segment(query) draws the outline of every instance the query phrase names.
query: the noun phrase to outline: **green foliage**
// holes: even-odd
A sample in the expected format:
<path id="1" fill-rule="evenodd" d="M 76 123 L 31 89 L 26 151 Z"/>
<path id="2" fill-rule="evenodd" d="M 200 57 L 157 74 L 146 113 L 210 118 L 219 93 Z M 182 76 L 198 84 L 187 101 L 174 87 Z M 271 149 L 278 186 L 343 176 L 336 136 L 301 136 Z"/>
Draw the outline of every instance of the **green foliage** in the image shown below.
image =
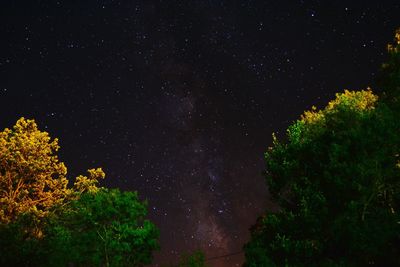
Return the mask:
<path id="1" fill-rule="evenodd" d="M 362 266 L 372 264 L 383 266 L 400 265 L 399 248 L 400 217 L 398 212 L 400 189 L 400 171 L 397 165 L 400 142 L 398 134 L 400 125 L 395 113 L 384 105 L 378 105 L 377 98 L 371 90 L 356 92 L 345 91 L 321 111 L 312 110 L 305 113 L 300 120 L 289 127 L 286 142 L 280 142 L 275 139 L 273 146 L 266 154 L 267 182 L 272 195 L 282 208 L 279 212 L 268 214 L 258 220 L 252 231 L 252 241 L 245 246 L 246 258 L 246 266 Z"/>
<path id="2" fill-rule="evenodd" d="M 72 202 L 69 208 L 49 223 L 48 236 L 47 241 L 52 249 L 51 254 L 54 258 L 54 262 L 60 262 L 60 254 L 64 259 L 64 266 L 71 263 L 77 266 L 140 266 L 151 263 L 152 251 L 158 248 L 158 231 L 153 223 L 145 219 L 147 211 L 145 204 L 140 202 L 136 192 L 121 192 L 116 189 L 110 190 L 102 189 L 96 193 L 85 193 L 79 199 Z M 54 248 L 58 248 L 57 254 Z"/>
<path id="3" fill-rule="evenodd" d="M 44 264 L 40 262 L 43 256 L 39 248 L 41 245 L 40 239 L 31 237 L 29 229 L 31 229 L 33 224 L 37 223 L 37 215 L 26 214 L 18 217 L 18 219 L 8 224 L 0 224 L 0 266 L 40 266 Z"/>
<path id="4" fill-rule="evenodd" d="M 121 192 L 116 189 L 110 190 L 96 186 L 99 180 L 106 176 L 101 169 L 90 169 L 87 176 L 78 176 L 72 188 L 67 188 L 66 166 L 58 160 L 56 153 L 59 148 L 56 139 L 52 141 L 47 133 L 39 131 L 35 122 L 21 118 L 12 130 L 6 129 L 0 133 L 0 252 L 0 266 L 140 266 L 151 263 L 152 251 L 158 248 L 158 231 L 153 223 L 146 219 L 147 211 L 146 203 L 140 201 L 136 192 Z"/>
<path id="5" fill-rule="evenodd" d="M 317 111 L 315 107 L 310 111 L 305 112 L 299 120 L 289 127 L 286 141 L 280 141 L 273 137 L 273 145 L 266 153 L 266 180 L 271 194 L 280 207 L 279 211 L 261 216 L 251 230 L 251 241 L 245 245 L 246 267 L 277 266 L 400 266 L 400 172 L 399 168 L 400 140 L 400 106 L 397 99 L 400 87 L 400 31 L 396 31 L 396 44 L 389 46 L 390 61 L 384 66 L 385 78 L 382 84 L 385 91 L 381 100 L 369 90 L 337 94 L 335 99 L 324 109 Z"/>
<path id="6" fill-rule="evenodd" d="M 400 56 L 400 27 L 395 33 L 394 43 L 388 45 L 388 59 L 386 63 L 382 65 L 382 70 L 379 81 L 379 85 L 384 91 L 383 97 L 384 101 L 390 104 L 394 108 L 400 109 Z"/>
<path id="7" fill-rule="evenodd" d="M 142 266 L 151 262 L 152 257 L 151 252 L 158 248 L 158 231 L 153 223 L 145 219 L 147 211 L 144 203 L 140 202 L 136 192 L 121 192 L 116 189 L 111 190 L 101 189 L 95 193 L 84 193 L 79 199 L 75 200 L 61 210 L 55 215 L 46 218 L 42 239 L 24 237 L 24 231 L 35 219 L 30 216 L 21 216 L 19 220 L 0 228 L 1 237 L 0 242 L 2 255 L 7 255 L 0 260 L 1 266 L 66 266 L 70 265 L 77 266 Z"/>
<path id="8" fill-rule="evenodd" d="M 200 251 L 196 251 L 191 254 L 183 254 L 178 265 L 180 267 L 206 267 L 205 263 L 205 259 L 204 254 Z"/>

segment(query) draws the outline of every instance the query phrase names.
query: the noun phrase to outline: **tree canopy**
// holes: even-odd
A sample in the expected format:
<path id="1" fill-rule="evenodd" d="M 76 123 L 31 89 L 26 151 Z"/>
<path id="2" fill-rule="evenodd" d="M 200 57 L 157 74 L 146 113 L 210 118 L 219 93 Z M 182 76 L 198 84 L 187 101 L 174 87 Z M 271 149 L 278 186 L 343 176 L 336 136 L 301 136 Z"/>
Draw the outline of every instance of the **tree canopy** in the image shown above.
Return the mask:
<path id="1" fill-rule="evenodd" d="M 57 139 L 51 139 L 48 133 L 39 130 L 35 121 L 21 118 L 12 129 L 5 129 L 0 135 L 0 254 L 0 266 L 85 266 L 142 266 L 151 262 L 153 251 L 158 248 L 158 231 L 154 224 L 146 219 L 147 205 L 139 200 L 137 192 L 122 192 L 116 189 L 107 189 L 98 186 L 99 180 L 106 176 L 101 168 L 88 170 L 88 176 L 79 175 L 72 186 L 68 187 L 67 170 L 65 164 L 59 161 L 56 153 L 59 148 Z"/>
<path id="2" fill-rule="evenodd" d="M 45 240 L 45 249 L 50 247 L 51 251 L 44 251 L 51 266 L 65 266 L 71 263 L 81 266 L 140 266 L 151 263 L 152 251 L 158 248 L 158 231 L 153 223 L 145 218 L 147 214 L 146 204 L 139 201 L 137 192 L 122 192 L 117 189 L 108 189 L 102 188 L 94 193 L 88 192 L 81 195 L 81 197 L 71 202 L 68 209 L 63 209 L 59 215 L 49 219 L 47 226 L 47 236 Z"/>
<path id="3" fill-rule="evenodd" d="M 6 129 L 0 133 L 0 204 L 0 222 L 4 223 L 8 223 L 16 219 L 18 215 L 28 212 L 34 212 L 41 217 L 48 212 L 54 205 L 63 201 L 68 194 L 67 185 L 68 181 L 66 177 L 67 170 L 64 164 L 60 162 L 55 154 L 59 148 L 57 139 L 51 140 L 47 133 L 39 131 L 36 124 L 33 120 L 26 120 L 22 117 L 12 129 Z"/>
<path id="4" fill-rule="evenodd" d="M 206 267 L 205 261 L 205 257 L 202 251 L 196 251 L 191 254 L 184 254 L 182 255 L 178 265 L 180 267 Z"/>
<path id="5" fill-rule="evenodd" d="M 88 170 L 89 176 L 78 176 L 72 188 L 68 188 L 67 169 L 64 163 L 60 162 L 56 153 L 59 150 L 58 139 L 51 139 L 48 133 L 39 130 L 35 121 L 23 118 L 20 118 L 11 130 L 7 128 L 0 133 L 0 223 L 8 223 L 14 220 L 20 215 L 26 213 L 34 213 L 39 217 L 44 217 L 56 206 L 76 197 L 83 192 L 94 192 L 98 190 L 97 185 L 99 179 L 103 179 L 105 175 L 101 168 Z"/>
<path id="6" fill-rule="evenodd" d="M 279 206 L 278 211 L 267 213 L 259 218 L 251 230 L 251 240 L 244 246 L 246 261 L 244 267 L 285 266 L 400 266 L 400 101 L 400 29 L 395 34 L 395 43 L 388 46 L 389 59 L 383 66 L 380 82 L 380 95 L 376 94 L 370 89 L 338 93 L 326 107 L 320 110 L 314 107 L 289 126 L 285 139 L 279 140 L 273 135 L 273 144 L 265 154 L 266 166 L 266 181 L 272 197 Z M 88 169 L 88 176 L 81 175 L 75 178 L 72 186 L 68 186 L 67 168 L 57 155 L 59 149 L 58 140 L 50 137 L 48 133 L 39 130 L 34 120 L 20 118 L 13 127 L 0 132 L 0 255 L 0 266 L 142 266 L 151 263 L 153 250 L 158 249 L 158 229 L 147 217 L 147 203 L 139 200 L 138 193 L 100 187 L 99 180 L 106 178 L 102 168 Z M 178 266 L 205 267 L 205 256 L 200 252 L 181 256 Z"/>
<path id="7" fill-rule="evenodd" d="M 379 78 L 379 86 L 382 87 L 380 91 L 383 91 L 383 98 L 386 103 L 391 104 L 391 107 L 399 109 L 400 93 L 400 28 L 396 30 L 395 35 L 394 41 L 392 44 L 388 44 L 387 50 L 388 52 L 388 58 L 387 62 L 383 64 L 381 74 Z"/>
<path id="8" fill-rule="evenodd" d="M 281 210 L 261 216 L 251 230 L 251 241 L 245 245 L 246 261 L 245 266 L 362 266 L 370 265 L 381 266 L 400 266 L 400 173 L 399 164 L 400 138 L 398 134 L 400 130 L 399 111 L 394 106 L 391 96 L 395 96 L 400 86 L 399 71 L 399 32 L 396 32 L 396 46 L 389 46 L 390 59 L 385 71 L 388 81 L 384 84 L 392 90 L 384 96 L 382 102 L 370 89 L 359 91 L 345 91 L 341 93 L 322 110 L 313 109 L 304 113 L 301 118 L 288 128 L 285 140 L 280 141 L 274 136 L 273 144 L 265 154 L 266 164 L 266 180 L 273 199 L 279 204 Z M 388 73 L 388 68 L 394 72 Z"/>

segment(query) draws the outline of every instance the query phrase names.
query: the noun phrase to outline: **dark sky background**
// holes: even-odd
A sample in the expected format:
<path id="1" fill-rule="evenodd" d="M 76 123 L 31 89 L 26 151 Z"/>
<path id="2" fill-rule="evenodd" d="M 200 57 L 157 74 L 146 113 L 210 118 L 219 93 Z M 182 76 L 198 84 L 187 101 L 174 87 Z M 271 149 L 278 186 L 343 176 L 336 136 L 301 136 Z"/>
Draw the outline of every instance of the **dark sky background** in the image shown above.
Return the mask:
<path id="1" fill-rule="evenodd" d="M 150 217 L 160 229 L 161 251 L 155 254 L 154 266 L 162 262 L 176 262 L 179 254 L 199 248 L 210 258 L 241 251 L 243 245 L 249 238 L 249 228 L 264 211 L 272 208 L 262 174 L 264 168 L 263 155 L 270 143 L 272 131 L 282 135 L 287 126 L 313 105 L 321 107 L 343 89 L 363 89 L 373 85 L 379 67 L 384 60 L 386 44 L 393 39 L 393 32 L 399 25 L 400 1 L 111 1 L 45 1 L 1 1 L 0 8 L 0 128 L 11 127 L 19 117 L 35 118 L 41 129 L 60 139 L 60 156 L 69 168 L 70 178 L 84 172 L 89 168 L 102 166 L 107 175 L 105 186 L 138 191 L 143 199 L 148 199 Z M 241 266 L 243 254 L 207 261 L 213 267 Z"/>

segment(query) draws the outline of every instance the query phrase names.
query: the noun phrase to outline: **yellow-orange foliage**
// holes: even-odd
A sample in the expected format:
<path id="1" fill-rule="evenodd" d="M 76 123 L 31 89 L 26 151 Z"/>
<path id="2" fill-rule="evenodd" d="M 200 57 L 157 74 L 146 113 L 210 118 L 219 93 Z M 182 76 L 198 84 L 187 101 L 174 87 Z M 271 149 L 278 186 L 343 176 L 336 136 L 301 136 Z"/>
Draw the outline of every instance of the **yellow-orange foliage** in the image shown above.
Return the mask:
<path id="1" fill-rule="evenodd" d="M 344 93 L 336 93 L 336 98 L 328 103 L 328 106 L 323 110 L 317 111 L 316 107 L 313 106 L 311 111 L 305 111 L 303 115 L 301 115 L 301 120 L 305 123 L 310 123 L 310 124 L 321 121 L 327 113 L 337 112 L 337 109 L 339 106 L 358 111 L 367 111 L 375 108 L 376 103 L 379 97 L 373 93 L 369 87 L 367 90 L 355 91 L 344 90 Z"/>
<path id="2" fill-rule="evenodd" d="M 394 46 L 393 44 L 388 44 L 388 49 L 387 49 L 389 53 L 398 53 L 400 48 L 399 46 L 400 44 L 400 28 L 396 30 L 395 35 L 395 42 Z"/>
<path id="3" fill-rule="evenodd" d="M 97 191 L 98 178 L 104 178 L 104 172 L 100 169 L 93 169 L 89 170 L 89 177 L 83 176 L 79 176 L 71 189 L 68 188 L 67 169 L 63 162 L 60 162 L 56 153 L 59 150 L 58 139 L 51 139 L 48 133 L 39 130 L 34 120 L 20 118 L 12 129 L 7 128 L 2 132 L 0 132 L 0 223 L 8 223 L 14 220 L 21 214 L 30 212 L 40 217 L 45 216 L 54 206 L 74 198 L 84 191 Z"/>

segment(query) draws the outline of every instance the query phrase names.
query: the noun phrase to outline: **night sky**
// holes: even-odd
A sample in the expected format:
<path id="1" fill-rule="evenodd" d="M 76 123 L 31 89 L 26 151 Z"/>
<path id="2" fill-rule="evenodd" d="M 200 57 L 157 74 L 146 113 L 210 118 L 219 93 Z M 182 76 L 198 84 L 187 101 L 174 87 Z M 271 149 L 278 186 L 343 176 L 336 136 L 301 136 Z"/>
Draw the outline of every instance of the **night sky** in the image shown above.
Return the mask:
<path id="1" fill-rule="evenodd" d="M 60 157 L 68 165 L 70 178 L 85 172 L 89 168 L 102 166 L 107 175 L 104 186 L 138 191 L 142 199 L 148 199 L 149 217 L 159 227 L 161 250 L 155 254 L 154 266 L 164 262 L 175 262 L 182 252 L 202 249 L 208 258 L 239 252 L 249 238 L 249 228 L 264 211 L 273 209 L 262 174 L 264 169 L 263 154 L 271 143 L 273 131 L 281 137 L 287 126 L 313 105 L 321 107 L 338 92 L 344 89 L 365 89 L 368 85 L 373 88 L 378 68 L 385 59 L 386 44 L 392 40 L 395 28 L 400 26 L 400 1 L 138 1 L 1 1 L 0 12 L 0 130 L 12 126 L 19 117 L 35 118 L 41 129 L 60 139 Z M 212 267 L 241 266 L 243 254 L 207 261 Z"/>

